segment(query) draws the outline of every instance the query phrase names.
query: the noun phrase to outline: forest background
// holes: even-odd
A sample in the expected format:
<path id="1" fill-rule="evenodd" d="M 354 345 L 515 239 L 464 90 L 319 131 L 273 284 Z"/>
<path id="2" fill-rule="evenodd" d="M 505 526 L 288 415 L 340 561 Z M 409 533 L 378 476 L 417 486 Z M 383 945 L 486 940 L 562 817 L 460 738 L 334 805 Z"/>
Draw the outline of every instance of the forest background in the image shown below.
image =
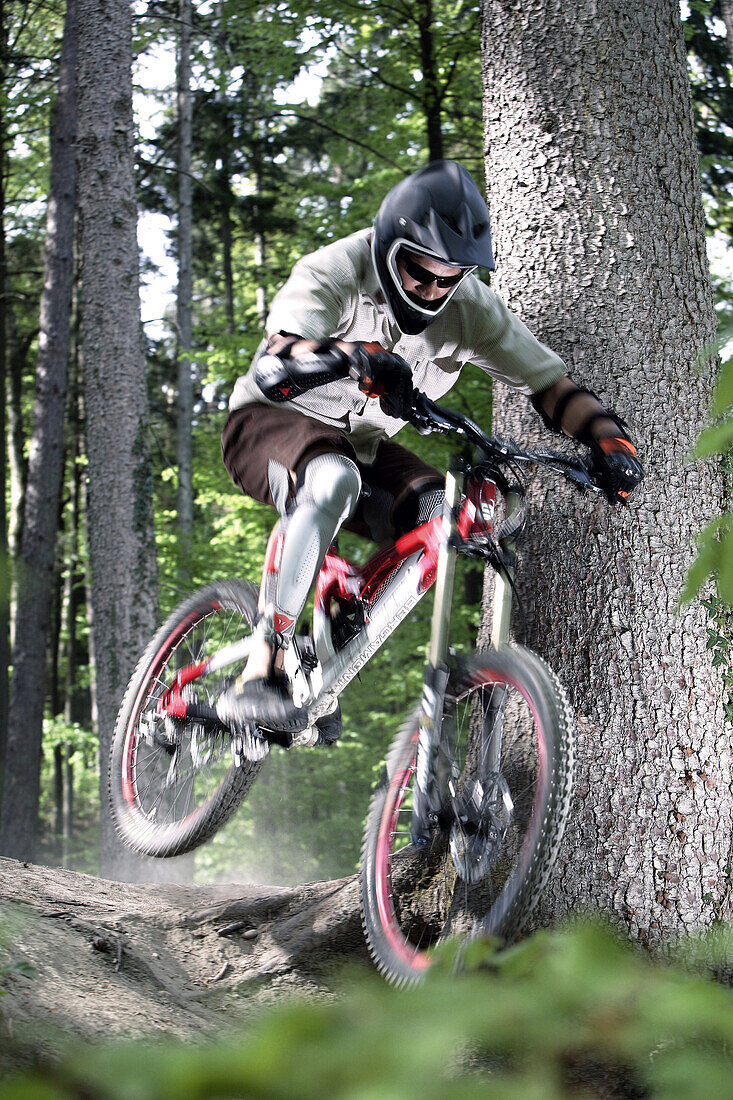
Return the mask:
<path id="1" fill-rule="evenodd" d="M 479 5 L 441 1 L 301 4 L 199 3 L 190 12 L 190 72 L 181 71 L 185 3 L 134 4 L 138 194 L 144 281 L 151 289 L 178 273 L 178 300 L 155 317 L 158 296 L 143 293 L 159 620 L 191 588 L 222 576 L 258 578 L 273 514 L 239 494 L 222 468 L 219 445 L 229 392 L 259 343 L 268 304 L 299 256 L 371 223 L 381 197 L 406 173 L 440 155 L 460 160 L 483 186 Z M 198 881 L 249 880 L 285 883 L 350 874 L 357 866 L 363 818 L 386 749 L 407 709 L 419 694 L 429 607 L 423 604 L 345 694 L 342 741 L 329 753 L 275 753 L 237 818 L 184 869 Z M 17 586 L 29 459 L 35 445 L 33 412 L 46 235 L 53 108 L 58 96 L 65 5 L 50 0 L 2 9 L 3 228 L 5 275 L 6 466 L 7 583 L 12 634 Z M 64 478 L 54 535 L 53 608 L 48 634 L 40 782 L 27 790 L 28 813 L 39 825 L 29 853 L 39 860 L 93 873 L 99 869 L 99 773 L 97 716 L 87 545 L 85 406 L 80 363 L 80 308 L 75 291 L 63 436 Z M 733 230 L 733 151 L 731 69 L 722 12 L 717 3 L 694 2 L 683 13 L 718 312 L 723 328 L 729 321 L 733 296 L 726 260 Z M 474 645 L 481 610 L 482 576 L 469 564 L 461 574 L 457 647 Z M 468 369 L 450 398 L 486 426 L 491 419 L 491 389 L 484 375 Z M 713 600 L 710 638 L 718 662 L 729 668 L 728 610 Z M 176 228 L 186 202 L 192 203 L 191 276 L 187 285 Z M 445 446 L 405 431 L 404 441 L 437 465 L 445 464 Z M 193 119 L 186 168 L 192 194 L 181 191 L 182 119 Z M 358 560 L 369 547 L 345 538 L 344 549 Z M 189 387 L 192 398 L 181 410 L 178 395 Z"/>

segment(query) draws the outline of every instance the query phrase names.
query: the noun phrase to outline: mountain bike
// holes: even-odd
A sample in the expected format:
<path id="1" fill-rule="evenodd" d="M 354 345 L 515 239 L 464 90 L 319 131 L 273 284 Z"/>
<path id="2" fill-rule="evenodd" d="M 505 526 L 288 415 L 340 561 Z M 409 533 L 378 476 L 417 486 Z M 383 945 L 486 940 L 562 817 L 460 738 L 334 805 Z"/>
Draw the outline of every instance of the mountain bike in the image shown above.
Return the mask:
<path id="1" fill-rule="evenodd" d="M 254 781 L 272 743 L 293 747 L 321 743 L 324 722 L 337 706 L 339 694 L 433 585 L 435 597 L 422 699 L 388 750 L 385 778 L 373 797 L 365 826 L 361 876 L 362 917 L 368 946 L 377 966 L 394 982 L 417 981 L 430 964 L 433 948 L 449 936 L 512 935 L 527 920 L 548 877 L 565 829 L 572 783 L 573 741 L 569 706 L 556 676 L 536 654 L 508 642 L 514 590 L 515 544 L 526 518 L 528 468 L 551 469 L 582 489 L 599 490 L 592 469 L 578 459 L 551 450 L 528 450 L 486 434 L 468 417 L 442 407 L 415 391 L 411 421 L 420 432 L 456 436 L 464 445 L 448 468 L 441 511 L 356 568 L 330 547 L 315 586 L 312 632 L 297 634 L 284 653 L 284 667 L 296 705 L 308 711 L 307 727 L 293 735 L 254 726 L 234 732 L 218 719 L 214 702 L 242 670 L 248 655 L 257 614 L 257 588 L 239 580 L 218 581 L 199 590 L 173 611 L 144 653 L 126 691 L 116 723 L 109 768 L 110 808 L 124 843 L 143 855 L 167 857 L 187 852 L 209 839 L 234 813 Z M 450 618 L 457 555 L 479 558 L 496 571 L 490 648 L 460 658 L 450 649 Z M 276 568 L 278 535 L 268 545 L 265 570 Z"/>

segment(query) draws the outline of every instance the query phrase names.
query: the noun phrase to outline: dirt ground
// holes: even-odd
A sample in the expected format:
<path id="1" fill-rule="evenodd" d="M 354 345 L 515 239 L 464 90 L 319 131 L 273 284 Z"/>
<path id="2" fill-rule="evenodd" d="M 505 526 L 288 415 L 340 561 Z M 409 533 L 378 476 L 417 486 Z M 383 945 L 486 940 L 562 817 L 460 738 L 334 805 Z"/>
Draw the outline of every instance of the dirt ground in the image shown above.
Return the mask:
<path id="1" fill-rule="evenodd" d="M 229 1026 L 246 1020 L 254 1010 L 297 992 L 331 997 L 340 967 L 347 961 L 367 961 L 359 914 L 357 878 L 283 888 L 236 885 L 200 886 L 164 884 L 131 885 L 0 858 L 0 987 L 6 992 L 0 999 L 0 1061 L 15 1062 L 26 1054 L 54 1058 L 72 1040 L 87 1042 L 118 1036 L 151 1037 L 161 1033 L 187 1039 L 222 1033 Z"/>

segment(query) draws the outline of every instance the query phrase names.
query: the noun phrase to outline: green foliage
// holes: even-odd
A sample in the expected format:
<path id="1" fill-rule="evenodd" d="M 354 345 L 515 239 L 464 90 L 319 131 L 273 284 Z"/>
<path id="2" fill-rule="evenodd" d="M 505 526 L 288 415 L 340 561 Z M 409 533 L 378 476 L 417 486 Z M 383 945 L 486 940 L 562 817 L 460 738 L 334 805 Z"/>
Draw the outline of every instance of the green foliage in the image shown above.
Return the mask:
<path id="1" fill-rule="evenodd" d="M 701 601 L 709 616 L 707 648 L 713 651 L 713 666 L 720 668 L 724 689 L 724 706 L 727 720 L 733 723 L 733 513 L 727 511 L 711 521 L 698 537 L 698 554 L 689 570 L 685 587 L 681 596 L 681 602 L 689 601 L 698 594 L 709 577 L 714 578 L 717 594 Z M 693 454 L 699 458 L 710 458 L 718 454 L 722 455 L 729 499 L 733 484 L 733 469 L 731 465 L 731 449 L 733 445 L 733 353 L 722 362 L 711 405 L 713 424 L 701 433 Z M 725 326 L 720 342 L 722 349 L 729 348 L 733 329 Z M 724 306 L 720 314 L 729 323 L 728 311 Z"/>
<path id="2" fill-rule="evenodd" d="M 681 599 L 684 603 L 697 595 L 707 578 L 712 576 L 715 581 L 718 598 L 724 604 L 733 605 L 733 513 L 727 511 L 711 521 L 698 537 L 698 555 L 690 569 Z M 733 442 L 733 352 L 722 362 L 712 401 L 711 412 L 714 423 L 702 432 L 694 451 L 694 456 L 698 458 L 709 458 L 717 454 L 722 456 L 728 480 L 731 480 L 730 453 Z M 723 350 L 730 337 L 729 332 L 720 339 Z"/>
<path id="3" fill-rule="evenodd" d="M 720 667 L 724 688 L 724 706 L 727 719 L 733 723 L 733 608 L 714 597 L 700 601 L 708 612 L 711 625 L 707 629 L 707 648 L 713 651 L 713 667 Z"/>
<path id="4" fill-rule="evenodd" d="M 338 1001 L 316 1004 L 297 1000 L 262 1015 L 250 1032 L 196 1045 L 121 1043 L 73 1052 L 53 1070 L 24 1072 L 0 1085 L 0 1100 L 52 1096 L 61 1100 L 82 1095 L 92 1100 L 201 1100 L 206 1097 L 289 1098 L 388 1098 L 395 1100 L 489 1097 L 552 1100 L 578 1096 L 663 1096 L 667 1100 L 729 1095 L 733 1060 L 733 994 L 694 972 L 683 956 L 676 967 L 654 965 L 606 929 L 594 924 L 579 923 L 565 930 L 541 933 L 500 954 L 490 942 L 475 942 L 465 959 L 466 969 L 457 977 L 451 970 L 451 945 L 421 987 L 395 991 L 372 974 L 346 973 Z M 696 957 L 732 949 L 729 935 L 725 944 L 695 945 Z"/>
<path id="5" fill-rule="evenodd" d="M 41 862 L 58 862 L 62 854 L 61 845 L 58 799 L 62 780 L 58 770 L 66 771 L 66 781 L 73 776 L 73 798 L 74 814 L 72 831 L 65 843 L 64 864 L 71 869 L 93 874 L 99 873 L 99 774 L 98 743 L 95 735 L 77 723 L 69 723 L 61 715 L 44 718 L 43 747 L 41 770 L 41 796 L 39 810 L 39 828 L 40 844 L 38 856 Z"/>
<path id="6" fill-rule="evenodd" d="M 733 177 L 733 131 L 729 123 L 733 115 L 733 81 L 731 77 L 731 63 L 724 25 L 721 20 L 719 0 L 691 0 L 684 21 L 685 36 L 688 52 L 691 91 L 707 220 L 711 229 L 718 230 L 730 238 L 733 234 L 733 204 L 731 200 Z"/>

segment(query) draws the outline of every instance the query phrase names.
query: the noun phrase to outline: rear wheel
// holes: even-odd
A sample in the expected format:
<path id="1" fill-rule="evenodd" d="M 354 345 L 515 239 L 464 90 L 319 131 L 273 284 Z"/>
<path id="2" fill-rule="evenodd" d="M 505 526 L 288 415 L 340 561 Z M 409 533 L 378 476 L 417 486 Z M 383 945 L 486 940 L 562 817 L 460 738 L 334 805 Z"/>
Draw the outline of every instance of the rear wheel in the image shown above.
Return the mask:
<path id="1" fill-rule="evenodd" d="M 109 794 L 113 818 L 120 836 L 129 847 L 143 855 L 167 857 L 185 853 L 209 839 L 238 808 L 262 765 L 234 759 L 231 734 L 221 727 L 183 719 L 161 718 L 157 713 L 158 702 L 180 669 L 202 661 L 224 646 L 251 634 L 257 606 L 257 589 L 241 581 L 221 581 L 204 587 L 177 607 L 151 641 L 130 682 L 117 718 L 110 759 Z M 195 681 L 196 701 L 212 706 L 231 681 L 231 669 L 224 672 Z M 193 684 L 183 690 L 193 692 Z"/>
<path id="2" fill-rule="evenodd" d="M 557 679 L 540 659 L 526 650 L 510 648 L 474 654 L 451 673 L 443 725 L 444 769 L 449 777 L 447 796 L 426 848 L 415 849 L 410 838 L 420 708 L 415 711 L 394 742 L 387 761 L 387 778 L 372 799 L 365 832 L 362 875 L 362 916 L 368 944 L 377 966 L 389 979 L 400 983 L 417 981 L 431 963 L 431 949 L 452 935 L 468 939 L 484 933 L 510 938 L 530 915 L 544 886 L 562 838 L 569 805 L 573 754 L 568 705 Z"/>

